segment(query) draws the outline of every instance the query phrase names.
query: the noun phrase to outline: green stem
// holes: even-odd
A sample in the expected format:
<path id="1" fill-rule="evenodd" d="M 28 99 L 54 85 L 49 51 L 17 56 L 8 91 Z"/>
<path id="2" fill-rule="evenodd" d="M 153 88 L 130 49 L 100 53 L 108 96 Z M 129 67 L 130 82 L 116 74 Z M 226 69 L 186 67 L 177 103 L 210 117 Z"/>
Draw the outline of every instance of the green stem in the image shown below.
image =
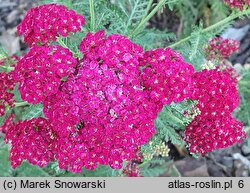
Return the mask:
<path id="1" fill-rule="evenodd" d="M 5 66 L 0 66 L 0 68 L 1 68 L 8 73 L 9 72 L 15 69 L 13 68 L 15 67 Z"/>
<path id="2" fill-rule="evenodd" d="M 94 4 L 94 0 L 89 0 L 90 8 L 90 28 L 91 32 L 94 32 L 95 30 L 95 15 Z"/>
<path id="3" fill-rule="evenodd" d="M 65 44 L 60 36 L 58 38 L 57 36 L 57 41 L 59 44 L 61 46 L 65 48 L 68 48 L 66 44 Z"/>
<path id="4" fill-rule="evenodd" d="M 59 37 L 61 36 L 57 37 L 57 41 L 61 47 L 62 46 L 64 48 L 66 48 L 70 50 L 73 54 L 74 57 L 78 57 L 78 54 L 74 52 L 70 49 L 69 48 L 63 41 L 61 37 Z M 67 38 L 66 41 L 67 43 Z"/>
<path id="5" fill-rule="evenodd" d="M 144 20 L 147 16 L 147 15 L 151 8 L 154 1 L 155 0 L 150 0 L 147 5 L 146 11 L 145 12 L 145 16 L 141 19 Z"/>
<path id="6" fill-rule="evenodd" d="M 20 107 L 29 105 L 29 103 L 25 101 L 21 102 L 16 102 L 14 103 L 15 107 Z"/>
<path id="7" fill-rule="evenodd" d="M 166 106 L 162 107 L 165 109 L 164 113 L 166 117 L 170 118 L 176 122 L 184 126 L 185 126 L 184 122 L 172 113 L 170 109 L 168 109 L 170 108 Z M 175 111 L 179 112 L 176 110 L 175 110 Z M 160 115 L 159 118 L 160 120 Z M 163 119 L 164 121 L 164 118 Z"/>
<path id="8" fill-rule="evenodd" d="M 141 20 L 141 21 L 131 34 L 130 34 L 129 38 L 131 38 L 135 36 L 145 24 L 147 22 L 154 16 L 157 11 L 161 9 L 161 8 L 166 2 L 166 0 L 160 0 L 160 1 L 156 6 L 146 17 Z"/>
<path id="9" fill-rule="evenodd" d="M 243 16 L 247 14 L 250 14 L 250 9 L 248 9 L 243 11 L 242 11 L 235 14 L 233 14 L 226 18 L 206 28 L 201 31 L 201 33 L 206 33 L 215 29 L 221 26 L 222 26 L 227 23 L 234 20 L 235 19 Z M 191 39 L 191 35 L 187 37 L 167 47 L 174 48 L 178 47 L 181 44 L 190 40 Z"/>

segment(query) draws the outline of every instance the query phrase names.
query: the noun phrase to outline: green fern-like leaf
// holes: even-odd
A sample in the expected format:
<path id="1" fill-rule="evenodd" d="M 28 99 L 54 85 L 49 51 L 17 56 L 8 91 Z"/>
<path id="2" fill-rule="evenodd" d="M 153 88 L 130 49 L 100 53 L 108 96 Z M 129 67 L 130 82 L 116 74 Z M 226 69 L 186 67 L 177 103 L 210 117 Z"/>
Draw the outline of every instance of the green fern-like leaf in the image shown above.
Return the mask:
<path id="1" fill-rule="evenodd" d="M 130 0 L 126 1 L 120 0 L 116 0 L 115 3 L 115 4 L 119 6 L 119 7 L 126 17 L 125 20 L 126 25 L 123 27 L 126 27 L 122 30 L 124 30 L 124 34 L 128 35 L 129 33 L 129 29 L 131 29 L 135 26 L 137 26 L 140 21 L 147 13 L 146 14 L 146 9 L 148 2 L 147 0 Z"/>
<path id="2" fill-rule="evenodd" d="M 159 119 L 164 122 L 164 123 L 169 125 L 174 126 L 181 128 L 185 127 L 185 125 L 182 119 L 183 117 L 183 115 L 178 115 L 178 113 L 172 110 L 171 106 L 164 106 L 162 110 L 158 115 Z"/>
<path id="3" fill-rule="evenodd" d="M 171 11 L 173 11 L 175 6 L 175 5 L 179 4 L 181 0 L 168 0 L 170 1 L 166 1 L 168 2 L 166 3 Z"/>
<path id="4" fill-rule="evenodd" d="M 21 119 L 24 120 L 29 120 L 33 118 L 42 117 L 44 117 L 43 112 L 43 104 L 38 104 L 36 105 L 30 105 L 30 106 L 25 108 L 24 113 L 23 111 Z"/>
<path id="5" fill-rule="evenodd" d="M 159 47 L 164 47 L 166 46 L 166 42 L 171 40 L 175 40 L 176 38 L 175 34 L 165 31 L 161 31 L 157 29 L 152 28 L 150 29 L 146 28 L 133 39 L 136 43 L 140 45 L 146 50 Z"/>
<path id="6" fill-rule="evenodd" d="M 1 45 L 0 43 L 0 60 L 4 59 L 4 58 L 8 57 L 8 53 L 6 51 Z"/>
<path id="7" fill-rule="evenodd" d="M 2 116 L 0 116 L 0 126 L 2 126 L 5 120 L 8 116 L 9 115 L 11 114 L 11 110 L 8 110 L 4 112 L 6 113 Z"/>
<path id="8" fill-rule="evenodd" d="M 97 7 L 97 13 L 99 13 L 99 15 L 97 17 L 97 22 L 96 20 L 97 25 L 97 29 L 107 29 L 107 33 L 110 34 L 116 33 L 125 34 L 126 22 L 126 17 L 127 17 L 120 7 L 119 7 L 115 4 L 111 4 L 109 1 L 105 0 L 101 0 Z"/>
<path id="9" fill-rule="evenodd" d="M 192 108 L 196 103 L 191 100 L 187 100 L 177 104 L 173 103 L 169 106 L 164 106 L 161 112 L 160 112 L 155 120 L 155 128 L 157 132 L 157 138 L 162 139 L 164 139 L 166 142 L 171 141 L 171 143 L 181 145 L 181 146 L 185 144 L 186 143 L 182 140 L 181 133 L 177 132 L 179 130 L 181 131 L 185 129 L 188 124 L 192 121 L 192 118 L 183 116 L 185 110 L 186 111 L 192 109 Z"/>
<path id="10" fill-rule="evenodd" d="M 172 176 L 179 177 L 180 175 L 179 171 L 178 171 L 173 162 L 174 161 L 166 161 L 160 158 L 155 158 L 145 164 L 141 164 L 144 165 L 141 167 L 139 166 L 141 170 L 141 175 L 145 177 L 155 177 L 159 176 L 164 173 L 166 173 L 169 175 L 167 176 Z"/>
<path id="11" fill-rule="evenodd" d="M 192 31 L 192 27 L 190 26 L 194 25 L 196 17 L 197 17 L 198 11 L 195 4 L 196 3 L 195 1 L 183 0 L 177 3 L 175 7 L 176 9 L 177 15 L 180 17 L 183 24 L 182 38 L 183 37 L 190 35 Z M 187 16 L 188 14 L 188 18 Z"/>
<path id="12" fill-rule="evenodd" d="M 202 39 L 203 38 L 201 34 L 201 30 L 200 29 L 198 30 L 194 30 L 196 31 L 192 32 L 190 41 L 191 45 L 191 49 L 192 48 L 190 52 L 189 53 L 189 60 L 192 61 L 197 55 L 201 55 L 201 50 L 200 50 Z M 203 51 L 203 48 L 202 49 Z"/>
<path id="13" fill-rule="evenodd" d="M 175 144 L 184 145 L 184 141 L 182 140 L 180 136 L 173 127 L 170 126 L 164 121 L 158 117 L 157 117 L 155 121 L 155 129 L 156 129 L 158 134 L 163 137 L 165 141 L 171 141 L 171 143 Z"/>
<path id="14" fill-rule="evenodd" d="M 241 103 L 236 114 L 236 116 L 239 120 L 243 122 L 245 126 L 250 126 L 250 100 L 249 102 L 250 94 L 250 83 L 249 85 L 250 79 L 250 70 L 243 70 L 241 71 L 242 77 L 239 81 L 239 91 L 241 95 Z"/>
<path id="15" fill-rule="evenodd" d="M 14 96 L 14 100 L 17 102 L 21 102 L 22 101 L 20 93 L 18 89 L 18 85 L 17 84 L 14 88 L 13 92 Z"/>
<path id="16" fill-rule="evenodd" d="M 205 59 L 204 52 L 204 48 L 207 44 L 210 38 L 211 39 L 213 37 L 214 33 L 212 32 L 208 33 L 204 33 L 203 30 L 202 24 L 199 25 L 201 26 L 194 26 L 193 28 L 193 32 L 192 32 L 190 37 L 189 42 L 184 43 L 178 51 L 180 51 L 185 59 L 185 61 L 186 61 L 194 66 L 197 71 L 201 70 L 201 65 L 204 63 Z"/>
<path id="17" fill-rule="evenodd" d="M 210 1 L 211 7 L 211 22 L 212 20 L 211 24 L 213 24 L 225 18 L 229 15 L 229 11 L 228 7 L 224 2 L 220 0 L 215 0 L 217 1 Z"/>

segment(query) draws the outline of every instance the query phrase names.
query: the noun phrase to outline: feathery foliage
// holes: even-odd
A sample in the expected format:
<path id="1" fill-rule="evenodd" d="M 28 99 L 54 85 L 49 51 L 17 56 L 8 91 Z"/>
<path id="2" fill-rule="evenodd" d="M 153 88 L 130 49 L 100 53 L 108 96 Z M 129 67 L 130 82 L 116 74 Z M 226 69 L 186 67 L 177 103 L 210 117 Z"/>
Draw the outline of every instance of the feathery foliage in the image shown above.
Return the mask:
<path id="1" fill-rule="evenodd" d="M 239 81 L 239 89 L 241 96 L 241 103 L 238 109 L 238 112 L 236 112 L 237 118 L 243 122 L 245 126 L 250 126 L 250 100 L 249 102 L 250 96 L 250 70 L 242 69 L 241 75 L 241 79 Z"/>

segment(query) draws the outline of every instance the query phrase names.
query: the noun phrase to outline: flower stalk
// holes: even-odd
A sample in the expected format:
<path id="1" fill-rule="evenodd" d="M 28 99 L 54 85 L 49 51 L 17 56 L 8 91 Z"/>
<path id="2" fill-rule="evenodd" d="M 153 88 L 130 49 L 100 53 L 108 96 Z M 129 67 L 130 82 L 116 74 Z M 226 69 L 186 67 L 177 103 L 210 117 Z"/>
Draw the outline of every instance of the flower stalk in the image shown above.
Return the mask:
<path id="1" fill-rule="evenodd" d="M 90 31 L 93 32 L 95 31 L 95 15 L 94 4 L 94 0 L 89 0 L 90 8 Z"/>
<path id="2" fill-rule="evenodd" d="M 15 67 L 5 66 L 0 66 L 0 68 L 7 72 L 9 72 L 15 69 L 13 68 Z"/>
<path id="3" fill-rule="evenodd" d="M 29 105 L 29 103 L 25 101 L 21 101 L 23 102 L 16 102 L 14 103 L 15 107 L 20 107 Z"/>
<path id="4" fill-rule="evenodd" d="M 246 9 L 248 10 L 241 11 L 237 13 L 233 14 L 235 13 L 232 14 L 228 17 L 210 26 L 206 28 L 201 31 L 202 34 L 209 32 L 215 29 L 228 23 L 229 22 L 246 15 L 250 14 L 250 9 Z M 167 46 L 170 48 L 172 48 L 172 49 L 177 47 L 185 42 L 189 41 L 191 39 L 191 35 L 175 43 L 170 45 L 171 46 Z"/>
<path id="5" fill-rule="evenodd" d="M 68 48 L 66 44 L 65 44 L 60 36 L 58 38 L 57 36 L 57 41 L 61 47 L 62 46 L 64 48 Z"/>
<path id="6" fill-rule="evenodd" d="M 166 0 L 160 0 L 160 1 L 156 6 L 147 16 L 143 18 L 139 24 L 130 35 L 129 38 L 132 38 L 138 34 L 140 30 L 146 23 L 147 22 L 155 15 L 155 13 L 161 9 L 164 4 L 165 6 Z M 148 5 L 147 10 L 149 11 L 151 6 L 153 2 L 150 1 Z"/>

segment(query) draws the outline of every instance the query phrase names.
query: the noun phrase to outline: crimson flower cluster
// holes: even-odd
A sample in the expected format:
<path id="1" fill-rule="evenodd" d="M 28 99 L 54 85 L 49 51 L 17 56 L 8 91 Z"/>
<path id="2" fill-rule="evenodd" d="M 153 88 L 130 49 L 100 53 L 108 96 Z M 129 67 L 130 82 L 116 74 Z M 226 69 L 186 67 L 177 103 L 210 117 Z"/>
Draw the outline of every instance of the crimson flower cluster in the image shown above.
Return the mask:
<path id="1" fill-rule="evenodd" d="M 11 129 L 14 125 L 15 115 L 13 114 L 11 114 L 7 117 L 6 118 L 2 126 L 0 126 L 0 132 L 5 133 L 7 133 L 10 127 Z"/>
<path id="2" fill-rule="evenodd" d="M 2 116 L 5 114 L 6 106 L 8 106 L 13 107 L 14 103 L 14 99 L 13 98 L 14 94 L 12 92 L 15 86 L 14 75 L 13 77 L 13 72 L 0 72 L 1 87 L 0 88 L 0 116 Z M 15 64 L 17 60 L 18 62 L 18 57 L 14 55 L 10 57 L 8 57 L 2 58 L 0 61 L 0 69 L 3 68 L 3 69 L 15 67 Z"/>
<path id="3" fill-rule="evenodd" d="M 206 54 L 208 59 L 211 60 L 215 59 L 219 61 L 223 61 L 226 58 L 230 57 L 232 54 L 233 53 L 238 51 L 240 44 L 240 42 L 236 40 L 230 39 L 224 39 L 221 37 L 218 37 L 211 39 L 205 49 Z"/>
<path id="4" fill-rule="evenodd" d="M 26 54 L 19 60 L 15 69 L 13 72 L 14 76 L 16 82 L 20 82 L 19 89 L 22 99 L 28 101 L 29 103 L 36 104 L 40 102 L 44 102 L 46 98 L 53 93 L 56 93 L 61 83 L 61 79 L 75 71 L 73 70 L 77 63 L 77 60 L 73 56 L 71 52 L 67 49 L 59 46 L 35 46 L 30 49 L 30 51 Z"/>
<path id="5" fill-rule="evenodd" d="M 56 157 L 59 161 L 59 166 L 65 170 L 70 164 L 70 170 L 76 172 L 80 172 L 82 167 L 89 169 L 95 169 L 100 164 L 108 164 L 114 169 L 121 169 L 123 160 L 131 160 L 135 156 L 137 147 L 148 142 L 148 139 L 155 133 L 154 126 L 154 121 L 159 110 L 143 90 L 139 77 L 139 58 L 143 56 L 143 51 L 141 47 L 133 43 L 126 37 L 121 35 L 115 34 L 106 37 L 103 30 L 94 34 L 88 33 L 81 43 L 80 50 L 84 55 L 84 59 L 81 64 L 76 73 L 69 76 L 67 80 L 62 86 L 61 92 L 50 98 L 44 103 L 44 113 L 51 121 L 60 138 L 58 142 L 58 151 Z"/>
<path id="6" fill-rule="evenodd" d="M 189 146 L 191 152 L 196 153 L 200 153 L 203 155 L 216 149 L 220 148 L 224 148 L 229 146 L 237 142 L 241 143 L 241 139 L 246 137 L 245 131 L 242 131 L 243 124 L 231 116 L 232 111 L 238 106 L 240 101 L 240 97 L 237 88 L 237 80 L 233 77 L 231 77 L 231 70 L 227 70 L 222 71 L 218 66 L 216 69 L 208 70 L 204 70 L 200 72 L 196 72 L 193 77 L 193 92 L 191 98 L 198 101 L 197 107 L 199 108 L 201 112 L 186 129 L 184 138 Z"/>
<path id="7" fill-rule="evenodd" d="M 224 0 L 225 3 L 231 8 L 235 7 L 236 8 L 241 9 L 239 10 L 243 10 L 244 6 L 245 5 L 246 5 L 250 6 L 250 0 Z"/>
<path id="8" fill-rule="evenodd" d="M 68 10 L 65 6 L 61 5 L 51 4 L 46 4 L 30 9 L 23 20 L 17 28 L 17 33 L 24 36 L 24 42 L 31 46 L 40 44 L 45 45 L 49 44 L 51 41 L 55 41 L 59 34 L 66 37 L 70 33 L 74 33 L 81 30 L 81 26 L 85 25 L 85 18 L 77 13 L 73 10 Z"/>
<path id="9" fill-rule="evenodd" d="M 4 72 L 0 72 L 1 87 L 0 88 L 0 116 L 3 116 L 5 113 L 6 106 L 8 106 L 13 107 L 14 103 L 14 99 L 13 98 L 14 94 L 10 91 L 13 91 L 15 84 L 14 77 L 13 79 L 13 74 L 12 72 L 8 73 Z"/>
<path id="10" fill-rule="evenodd" d="M 190 64 L 186 63 L 180 54 L 173 50 L 169 48 L 165 49 L 160 48 L 158 49 L 152 50 L 145 52 L 144 56 L 140 64 L 144 68 L 141 74 L 143 85 L 146 91 L 149 91 L 151 97 L 153 102 L 158 104 L 162 109 L 163 105 L 168 105 L 173 102 L 177 103 L 182 101 L 185 99 L 190 97 L 192 81 L 192 76 L 194 72 L 194 68 Z"/>
<path id="11" fill-rule="evenodd" d="M 41 118 L 34 118 L 30 120 L 19 121 L 15 124 L 10 124 L 8 119 L 13 119 L 13 115 L 9 115 L 11 116 L 6 120 L 8 125 L 9 126 L 5 135 L 5 142 L 11 142 L 10 158 L 12 167 L 15 168 L 21 164 L 23 160 L 28 160 L 31 164 L 36 165 L 42 167 L 46 166 L 49 162 L 54 161 L 54 155 L 51 150 L 51 146 L 53 137 L 53 131 L 47 119 Z"/>

